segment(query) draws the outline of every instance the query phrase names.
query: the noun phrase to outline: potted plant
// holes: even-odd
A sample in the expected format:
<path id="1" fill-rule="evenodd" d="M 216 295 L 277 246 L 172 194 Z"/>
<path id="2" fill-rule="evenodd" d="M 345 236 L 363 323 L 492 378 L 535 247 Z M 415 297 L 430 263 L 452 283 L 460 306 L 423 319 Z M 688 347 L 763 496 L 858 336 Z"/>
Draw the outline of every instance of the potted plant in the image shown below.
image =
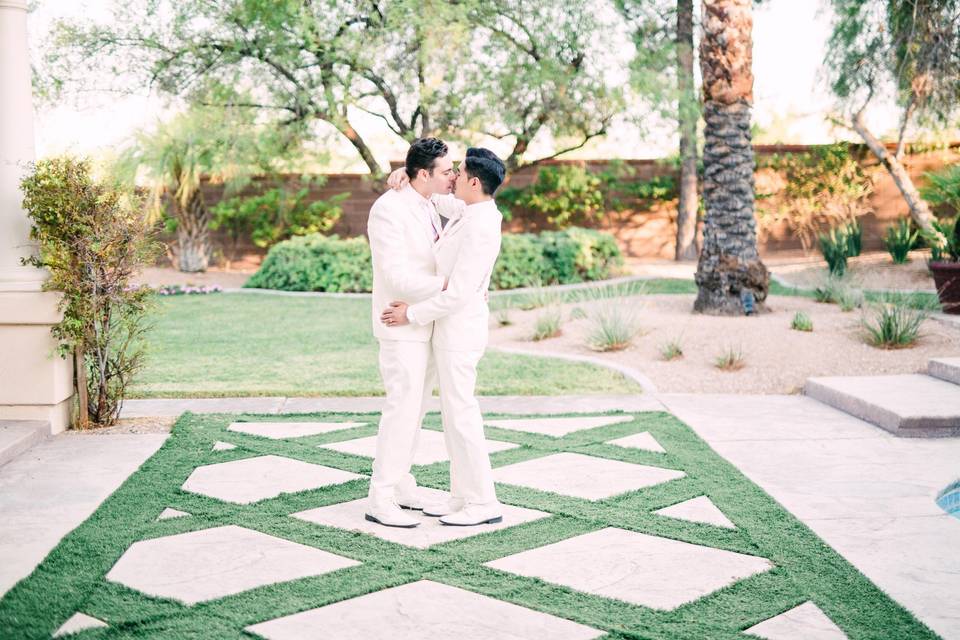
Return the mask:
<path id="1" fill-rule="evenodd" d="M 945 313 L 960 315 L 960 215 L 950 219 L 941 219 L 932 224 L 941 237 L 927 236 L 926 240 L 932 251 L 929 268 L 933 276 L 940 301 Z M 935 206 L 946 206 L 960 213 L 960 164 L 956 164 L 941 172 L 925 174 L 930 183 L 922 190 L 922 196 Z"/>

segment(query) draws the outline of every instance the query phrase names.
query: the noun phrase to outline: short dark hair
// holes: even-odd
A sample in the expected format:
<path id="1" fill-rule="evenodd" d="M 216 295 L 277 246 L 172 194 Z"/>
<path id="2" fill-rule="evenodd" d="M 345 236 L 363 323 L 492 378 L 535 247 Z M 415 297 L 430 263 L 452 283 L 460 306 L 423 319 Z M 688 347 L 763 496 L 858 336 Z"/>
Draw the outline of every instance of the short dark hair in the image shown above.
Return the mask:
<path id="1" fill-rule="evenodd" d="M 415 179 L 419 170 L 424 169 L 432 173 L 437 158 L 445 156 L 448 152 L 448 146 L 440 139 L 433 137 L 419 138 L 413 142 L 407 152 L 405 163 L 405 169 L 409 180 Z"/>
<path id="2" fill-rule="evenodd" d="M 464 166 L 468 176 L 478 178 L 480 181 L 483 193 L 492 196 L 504 180 L 506 171 L 504 163 L 491 150 L 484 148 L 468 148 L 464 162 Z"/>

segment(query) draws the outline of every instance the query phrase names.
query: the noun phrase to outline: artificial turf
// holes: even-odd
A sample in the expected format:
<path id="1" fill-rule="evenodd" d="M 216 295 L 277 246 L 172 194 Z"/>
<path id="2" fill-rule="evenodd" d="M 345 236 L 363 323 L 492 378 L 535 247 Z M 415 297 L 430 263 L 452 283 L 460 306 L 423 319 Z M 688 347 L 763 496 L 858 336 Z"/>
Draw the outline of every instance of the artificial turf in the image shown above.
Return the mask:
<path id="1" fill-rule="evenodd" d="M 376 414 L 318 414 L 283 416 L 183 414 L 166 443 L 80 526 L 67 535 L 35 570 L 0 599 L 0 638 L 46 638 L 77 610 L 105 621 L 110 627 L 80 631 L 74 638 L 252 638 L 243 629 L 249 625 L 422 579 L 448 584 L 604 630 L 607 638 L 702 639 L 744 638 L 742 630 L 811 600 L 851 638 L 934 638 L 938 637 L 884 593 L 672 415 L 660 412 L 635 413 L 633 421 L 574 432 L 560 438 L 488 427 L 487 437 L 522 445 L 490 456 L 495 467 L 565 451 L 627 462 L 683 470 L 685 477 L 595 502 L 511 485 L 497 485 L 501 502 L 552 513 L 550 517 L 420 550 L 365 534 L 324 526 L 289 517 L 294 512 L 362 498 L 368 489 L 364 479 L 239 506 L 179 489 L 196 466 L 273 454 L 369 475 L 371 460 L 316 446 L 375 434 Z M 766 558 L 776 566 L 668 612 L 583 593 L 543 581 L 493 570 L 482 563 L 607 527 L 615 527 Z M 192 606 L 146 595 L 103 578 L 133 542 L 228 524 L 238 525 L 357 560 L 362 564 L 318 576 L 265 586 Z M 360 421 L 368 425 L 290 440 L 274 440 L 225 430 L 232 421 Z M 733 530 L 656 515 L 653 511 L 702 495 L 707 495 L 737 527 Z M 666 449 L 666 454 L 618 447 L 605 442 L 647 430 Z M 421 485 L 447 489 L 447 462 L 414 468 Z M 166 506 L 184 510 L 192 516 L 156 521 Z M 239 445 L 235 450 L 214 452 L 211 446 L 220 439 Z M 424 425 L 439 430 L 439 417 L 431 413 Z"/>

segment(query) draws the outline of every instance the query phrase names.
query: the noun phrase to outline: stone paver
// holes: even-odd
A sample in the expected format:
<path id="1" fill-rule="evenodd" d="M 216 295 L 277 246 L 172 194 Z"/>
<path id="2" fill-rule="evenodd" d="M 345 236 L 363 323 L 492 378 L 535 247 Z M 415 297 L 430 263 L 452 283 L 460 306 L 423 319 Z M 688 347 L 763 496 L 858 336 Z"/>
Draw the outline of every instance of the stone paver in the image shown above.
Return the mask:
<path id="1" fill-rule="evenodd" d="M 682 471 L 629 463 L 573 453 L 564 452 L 493 469 L 494 481 L 538 489 L 544 491 L 583 498 L 590 500 L 596 500 L 647 487 L 685 476 Z"/>
<path id="2" fill-rule="evenodd" d="M 613 440 L 608 441 L 608 443 L 623 447 L 632 448 L 636 448 L 649 451 L 662 453 L 666 452 L 660 443 L 648 432 L 643 432 Z"/>
<path id="3" fill-rule="evenodd" d="M 183 490 L 239 504 L 247 504 L 284 494 L 320 488 L 324 486 L 344 483 L 364 476 L 328 467 L 274 455 L 269 455 L 197 467 L 182 486 Z"/>
<path id="4" fill-rule="evenodd" d="M 228 431 L 243 433 L 273 439 L 297 438 L 367 425 L 365 422 L 234 422 L 229 425 Z"/>
<path id="5" fill-rule="evenodd" d="M 847 640 L 846 634 L 838 627 L 812 602 L 806 602 L 775 617 L 760 623 L 744 631 L 744 633 L 768 640 Z"/>
<path id="6" fill-rule="evenodd" d="M 960 435 L 960 386 L 934 377 L 916 374 L 902 375 L 825 377 L 807 379 L 804 389 L 804 394 L 901 436 Z"/>
<path id="7" fill-rule="evenodd" d="M 92 628 L 103 628 L 109 626 L 104 622 L 94 617 L 85 614 L 81 612 L 77 612 L 66 621 L 54 632 L 53 637 L 60 637 L 69 634 Z"/>
<path id="8" fill-rule="evenodd" d="M 708 524 L 734 530 L 735 526 L 707 496 L 700 496 L 653 512 L 660 515 L 684 520 Z"/>
<path id="9" fill-rule="evenodd" d="M 37 421 L 0 421 L 0 466 L 14 459 L 19 455 L 41 441 L 49 435 L 49 423 Z"/>
<path id="10" fill-rule="evenodd" d="M 325 551 L 233 525 L 214 528 L 137 542 L 128 549 L 108 573 L 106 578 L 150 595 L 175 599 L 190 604 L 234 594 L 257 587 L 326 573 L 361 563 Z"/>
<path id="11" fill-rule="evenodd" d="M 213 444 L 212 451 L 221 451 L 232 450 L 237 448 L 237 446 L 231 443 L 224 442 L 218 441 Z"/>
<path id="12" fill-rule="evenodd" d="M 608 528 L 486 563 L 490 567 L 515 574 L 537 578 L 584 592 L 662 610 L 671 610 L 685 603 L 693 601 L 739 580 L 769 570 L 773 565 L 767 559 L 614 528 Z"/>
<path id="13" fill-rule="evenodd" d="M 443 434 L 432 430 L 421 430 L 418 447 L 413 460 L 413 465 L 426 465 L 449 460 Z M 320 445 L 321 447 L 342 452 L 371 458 L 375 456 L 377 436 L 371 436 L 363 438 Z M 487 439 L 486 443 L 488 453 L 492 453 L 516 448 L 520 446 L 516 444 Z"/>
<path id="14" fill-rule="evenodd" d="M 190 516 L 191 514 L 183 511 L 168 507 L 163 510 L 157 518 L 157 520 L 162 520 L 181 517 Z"/>
<path id="15" fill-rule="evenodd" d="M 115 491 L 140 465 L 157 451 L 168 435 L 90 435 L 64 433 L 37 444 L 26 453 L 0 468 L 0 591 L 2 595 L 18 581 L 29 574 L 59 542 L 61 538 L 89 517 L 106 497 Z"/>
<path id="16" fill-rule="evenodd" d="M 960 386 L 960 357 L 953 358 L 939 358 L 931 359 L 928 363 L 928 374 Z"/>
<path id="17" fill-rule="evenodd" d="M 438 518 L 427 517 L 418 511 L 405 511 L 405 513 L 419 520 L 421 524 L 413 529 L 387 527 L 365 520 L 364 516 L 367 509 L 366 498 L 313 509 L 292 514 L 293 517 L 318 524 L 363 532 L 393 542 L 422 549 L 433 545 L 473 536 L 548 517 L 550 513 L 503 504 L 503 519 L 501 523 L 471 527 L 446 526 L 441 524 Z M 447 494 L 438 490 L 420 487 L 419 491 L 427 501 L 443 499 Z"/>
<path id="18" fill-rule="evenodd" d="M 255 398 L 205 398 L 183 399 L 135 399 L 125 400 L 121 412 L 121 418 L 164 416 L 178 416 L 187 411 L 195 413 L 246 413 L 275 414 L 279 412 L 284 403 L 284 397 L 257 397 Z"/>
<path id="19" fill-rule="evenodd" d="M 552 640 L 586 640 L 602 636 L 604 632 L 570 621 L 458 588 L 431 581 L 422 580 L 409 584 L 379 591 L 352 599 L 250 626 L 247 630 L 269 640 L 299 640 L 303 638 L 336 638 L 340 640 L 413 640 L 448 638 L 471 640 L 548 638 Z"/>
<path id="20" fill-rule="evenodd" d="M 632 421 L 634 416 L 585 416 L 581 417 L 547 418 L 512 419 L 496 420 L 485 420 L 484 425 L 512 430 L 544 434 L 559 437 L 576 431 Z"/>

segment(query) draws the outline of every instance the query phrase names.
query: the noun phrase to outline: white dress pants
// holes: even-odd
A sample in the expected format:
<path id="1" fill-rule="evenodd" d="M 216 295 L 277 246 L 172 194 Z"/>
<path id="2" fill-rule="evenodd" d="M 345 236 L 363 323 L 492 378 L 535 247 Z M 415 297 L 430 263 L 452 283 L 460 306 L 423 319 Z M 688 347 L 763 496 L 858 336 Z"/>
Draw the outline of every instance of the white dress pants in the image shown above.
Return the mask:
<path id="1" fill-rule="evenodd" d="M 380 340 L 379 365 L 386 396 L 379 427 L 372 475 L 368 497 L 372 506 L 388 504 L 394 500 L 414 496 L 416 481 L 410 470 L 418 442 L 421 425 L 436 379 L 436 373 L 430 342 Z"/>
<path id="2" fill-rule="evenodd" d="M 467 504 L 491 504 L 497 501 L 479 404 L 475 396 L 476 374 L 477 365 L 483 355 L 483 351 L 453 351 L 436 348 L 434 352 L 439 383 L 444 435 L 450 460 L 451 486 L 451 497 L 464 499 Z"/>

